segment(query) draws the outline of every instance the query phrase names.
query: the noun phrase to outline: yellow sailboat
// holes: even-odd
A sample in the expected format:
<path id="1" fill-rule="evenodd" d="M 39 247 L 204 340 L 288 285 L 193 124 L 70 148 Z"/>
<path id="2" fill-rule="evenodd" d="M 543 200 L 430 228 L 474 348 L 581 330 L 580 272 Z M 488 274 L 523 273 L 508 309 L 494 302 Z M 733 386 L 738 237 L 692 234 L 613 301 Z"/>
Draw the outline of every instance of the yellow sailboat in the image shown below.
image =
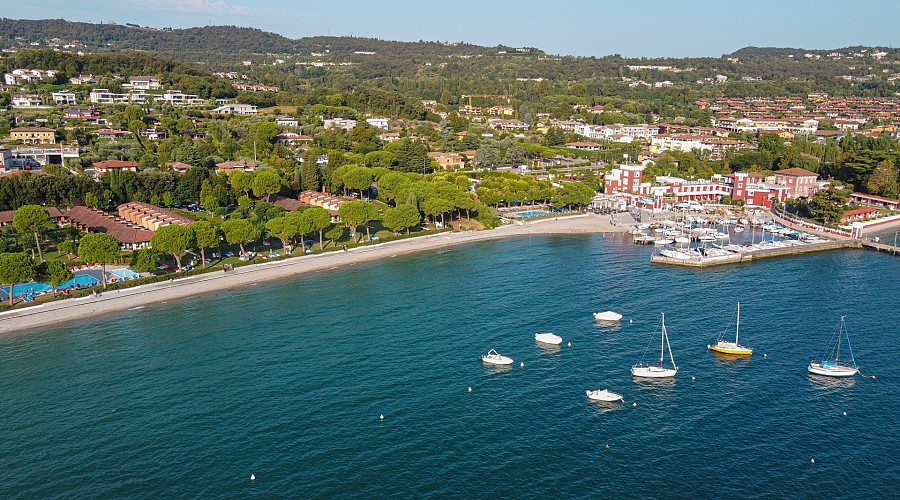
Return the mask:
<path id="1" fill-rule="evenodd" d="M 753 350 L 752 348 L 741 346 L 739 343 L 740 306 L 738 302 L 737 307 L 737 313 L 735 339 L 734 342 L 729 342 L 719 338 L 716 344 L 712 345 L 708 345 L 708 349 L 717 353 L 736 356 L 748 356 L 752 354 Z"/>

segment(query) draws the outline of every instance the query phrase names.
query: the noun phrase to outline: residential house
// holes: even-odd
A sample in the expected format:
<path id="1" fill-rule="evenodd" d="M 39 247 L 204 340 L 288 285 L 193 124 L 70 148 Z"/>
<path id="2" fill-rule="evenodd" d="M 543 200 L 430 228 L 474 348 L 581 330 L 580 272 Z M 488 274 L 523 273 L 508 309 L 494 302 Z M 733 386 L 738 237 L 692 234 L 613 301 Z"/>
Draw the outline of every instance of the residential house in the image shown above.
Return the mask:
<path id="1" fill-rule="evenodd" d="M 388 130 L 388 118 L 369 118 L 365 120 L 370 126 L 381 129 Z"/>
<path id="2" fill-rule="evenodd" d="M 89 102 L 97 104 L 111 104 L 128 100 L 128 96 L 125 94 L 120 94 L 111 92 L 107 89 L 92 89 L 89 95 Z"/>
<path id="3" fill-rule="evenodd" d="M 34 145 L 41 144 L 56 144 L 56 132 L 54 129 L 45 127 L 18 127 L 10 130 L 10 140 L 20 140 L 24 144 Z"/>
<path id="4" fill-rule="evenodd" d="M 572 142 L 564 144 L 566 147 L 578 150 L 587 151 L 598 151 L 601 145 L 597 143 L 593 142 Z"/>
<path id="5" fill-rule="evenodd" d="M 103 129 L 99 129 L 93 132 L 99 139 L 109 139 L 113 140 L 124 137 L 130 134 L 132 132 L 119 130 L 105 128 Z"/>
<path id="6" fill-rule="evenodd" d="M 12 225 L 14 218 L 15 210 L 9 210 L 0 212 L 0 227 Z M 63 217 L 61 212 L 55 207 L 46 207 L 45 210 L 55 224 L 60 224 Z"/>
<path id="7" fill-rule="evenodd" d="M 160 87 L 160 82 L 158 78 L 154 76 L 133 76 L 129 78 L 129 83 L 123 86 L 127 86 L 133 89 L 140 90 L 158 90 Z"/>
<path id="8" fill-rule="evenodd" d="M 248 104 L 229 103 L 214 109 L 212 112 L 216 114 L 252 115 L 257 114 L 257 106 Z"/>
<path id="9" fill-rule="evenodd" d="M 299 124 L 297 119 L 292 117 L 278 117 L 276 120 L 276 124 L 280 126 L 297 127 Z"/>
<path id="10" fill-rule="evenodd" d="M 11 97 L 11 106 L 17 108 L 27 108 L 46 107 L 43 102 L 40 96 L 35 94 L 13 94 Z"/>
<path id="11" fill-rule="evenodd" d="M 452 169 L 463 168 L 465 164 L 465 160 L 463 156 L 458 153 L 450 152 L 429 152 L 428 155 L 431 158 L 443 168 L 448 169 Z"/>
<path id="12" fill-rule="evenodd" d="M 387 133 L 383 133 L 379 135 L 379 139 L 383 142 L 387 142 L 388 143 L 397 141 L 401 138 L 399 133 L 395 132 L 389 132 Z"/>
<path id="13" fill-rule="evenodd" d="M 216 165 L 216 172 L 220 174 L 228 174 L 234 171 L 243 171 L 250 172 L 255 171 L 258 162 L 251 160 L 237 160 L 235 161 L 229 161 L 218 163 Z"/>
<path id="14" fill-rule="evenodd" d="M 357 125 L 357 121 L 352 119 L 336 118 L 332 119 L 323 119 L 323 125 L 325 129 L 334 128 L 340 128 L 344 130 L 348 131 L 352 129 Z"/>
<path id="15" fill-rule="evenodd" d="M 126 171 L 124 170 L 135 172 L 138 170 L 139 166 L 138 162 L 117 160 L 112 159 L 93 163 L 94 170 L 97 176 L 103 175 L 107 172 L 115 170 L 120 171 Z"/>
<path id="16" fill-rule="evenodd" d="M 310 142 L 314 139 L 310 136 L 302 135 L 292 132 L 282 132 L 275 136 L 275 139 L 277 143 L 285 145 L 296 145 Z"/>
<path id="17" fill-rule="evenodd" d="M 161 97 L 164 102 L 171 105 L 176 106 L 189 105 L 204 104 L 206 101 L 197 95 L 189 94 L 185 94 L 180 90 L 167 90 Z"/>
<path id="18" fill-rule="evenodd" d="M 75 92 L 52 92 L 51 97 L 55 105 L 71 105 L 77 103 L 77 98 Z"/>
<path id="19" fill-rule="evenodd" d="M 90 106 L 74 106 L 63 110 L 63 118 L 67 120 L 75 119 L 88 120 L 96 119 L 100 117 L 100 113 L 97 108 Z"/>
<path id="20" fill-rule="evenodd" d="M 183 175 L 189 170 L 194 167 L 192 165 L 181 162 L 176 161 L 174 162 L 169 162 L 162 165 L 164 167 L 170 168 L 180 175 Z"/>
<path id="21" fill-rule="evenodd" d="M 497 130 L 527 130 L 530 126 L 521 120 L 509 119 L 500 119 L 492 118 L 487 121 L 487 125 Z"/>

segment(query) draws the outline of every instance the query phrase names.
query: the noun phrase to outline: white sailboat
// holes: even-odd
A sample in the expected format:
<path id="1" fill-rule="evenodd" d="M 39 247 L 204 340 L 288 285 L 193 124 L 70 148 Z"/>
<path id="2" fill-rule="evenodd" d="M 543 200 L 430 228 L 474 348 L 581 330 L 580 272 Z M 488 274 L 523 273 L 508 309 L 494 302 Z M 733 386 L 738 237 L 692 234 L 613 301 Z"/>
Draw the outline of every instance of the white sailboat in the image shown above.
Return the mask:
<path id="1" fill-rule="evenodd" d="M 860 372 L 855 361 L 850 344 L 849 337 L 844 328 L 844 321 L 845 317 L 841 315 L 836 343 L 827 359 L 817 360 L 811 361 L 808 367 L 808 371 L 813 374 L 832 377 L 850 377 Z M 847 346 L 849 353 L 849 361 L 840 359 L 842 338 L 846 336 L 847 340 Z"/>
<path id="2" fill-rule="evenodd" d="M 632 366 L 631 373 L 633 377 L 644 378 L 673 378 L 679 369 L 675 364 L 668 338 L 664 320 L 664 313 L 661 313 L 661 338 L 660 355 L 658 363 L 640 363 Z M 664 355 L 667 347 L 671 363 L 671 368 L 664 367 Z"/>

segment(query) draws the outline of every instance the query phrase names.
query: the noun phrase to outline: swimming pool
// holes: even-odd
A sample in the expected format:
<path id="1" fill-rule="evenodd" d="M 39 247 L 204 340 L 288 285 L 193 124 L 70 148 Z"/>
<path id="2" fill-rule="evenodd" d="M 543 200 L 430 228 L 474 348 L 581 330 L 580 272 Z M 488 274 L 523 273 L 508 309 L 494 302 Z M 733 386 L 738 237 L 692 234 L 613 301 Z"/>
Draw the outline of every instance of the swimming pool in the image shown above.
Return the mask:
<path id="1" fill-rule="evenodd" d="M 140 274 L 136 272 L 129 268 L 125 268 L 119 269 L 109 271 L 109 273 L 121 279 L 127 279 L 125 280 L 139 278 Z"/>
<path id="2" fill-rule="evenodd" d="M 542 216 L 547 215 L 549 212 L 545 210 L 527 210 L 529 211 L 516 212 L 510 215 L 519 217 L 530 218 Z"/>
<path id="3" fill-rule="evenodd" d="M 52 285 L 45 283 L 31 282 L 33 283 L 24 283 L 16 284 L 13 288 L 13 297 L 18 298 L 24 294 L 29 295 L 33 294 L 36 295 L 44 292 L 48 292 L 52 291 Z M 57 291 L 61 291 L 65 289 L 75 287 L 76 285 L 82 288 L 93 286 L 101 282 L 100 280 L 88 274 L 78 274 L 71 279 L 61 284 L 57 287 Z M 3 286 L 0 290 L 0 299 L 8 299 L 9 286 Z"/>

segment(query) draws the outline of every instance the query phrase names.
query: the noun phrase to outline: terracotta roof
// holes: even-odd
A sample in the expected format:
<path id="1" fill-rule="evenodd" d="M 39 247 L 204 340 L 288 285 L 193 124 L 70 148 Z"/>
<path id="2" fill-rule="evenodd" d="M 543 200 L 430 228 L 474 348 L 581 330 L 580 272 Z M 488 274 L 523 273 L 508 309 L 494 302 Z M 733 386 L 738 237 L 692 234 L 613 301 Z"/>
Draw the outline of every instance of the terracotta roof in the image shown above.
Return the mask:
<path id="1" fill-rule="evenodd" d="M 131 161 L 111 160 L 106 160 L 102 161 L 93 163 L 94 168 L 139 168 L 139 163 Z"/>
<path id="2" fill-rule="evenodd" d="M 818 174 L 801 168 L 788 168 L 790 169 L 779 170 L 774 173 L 777 175 L 783 175 L 799 177 L 802 176 L 811 176 L 818 177 Z"/>
<path id="3" fill-rule="evenodd" d="M 16 128 L 10 129 L 10 132 L 55 132 L 55 130 L 51 128 L 43 127 L 18 127 Z"/>
<path id="4" fill-rule="evenodd" d="M 125 243 L 134 243 L 149 242 L 154 232 L 124 221 L 120 218 L 102 211 L 82 206 L 76 206 L 66 211 L 63 215 L 70 223 L 85 229 L 90 232 L 101 232 L 111 235 L 119 241 Z"/>
<path id="5" fill-rule="evenodd" d="M 311 206 L 292 198 L 288 198 L 280 195 L 272 195 L 270 198 L 270 203 L 276 206 L 283 208 L 288 211 L 294 211 L 303 206 Z"/>

